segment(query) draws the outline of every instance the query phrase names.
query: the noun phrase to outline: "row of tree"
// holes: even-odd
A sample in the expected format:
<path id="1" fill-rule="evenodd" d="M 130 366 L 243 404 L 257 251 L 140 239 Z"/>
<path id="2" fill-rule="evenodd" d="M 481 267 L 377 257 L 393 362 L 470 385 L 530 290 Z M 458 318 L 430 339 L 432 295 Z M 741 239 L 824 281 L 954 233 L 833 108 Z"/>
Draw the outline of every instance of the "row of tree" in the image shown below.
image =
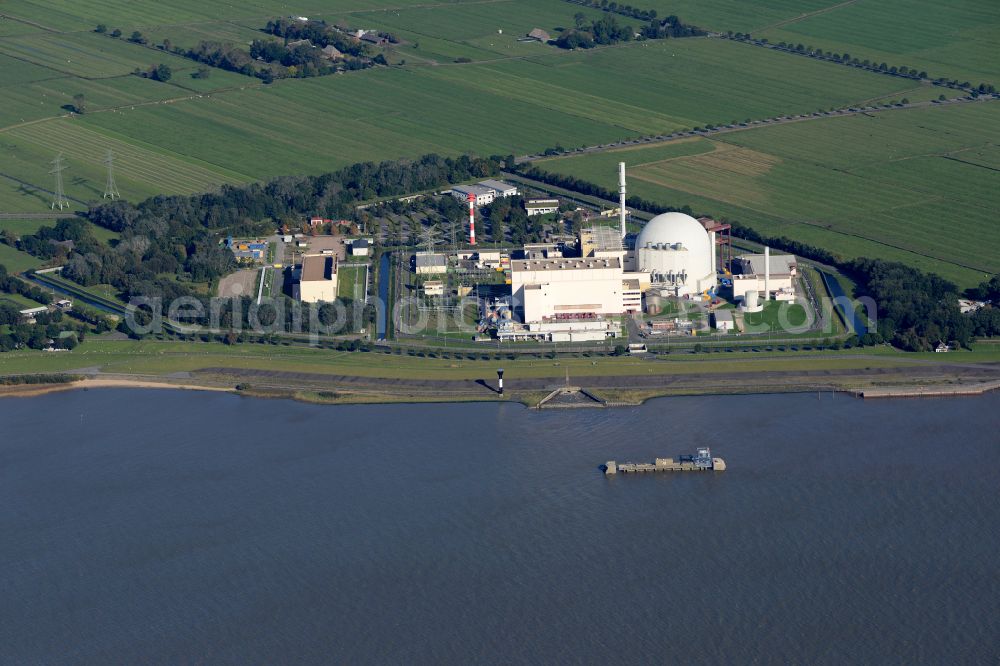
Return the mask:
<path id="1" fill-rule="evenodd" d="M 770 44 L 768 39 L 754 39 L 750 33 L 728 31 L 725 36 L 730 39 L 747 42 L 757 45 L 859 68 L 869 71 L 917 80 L 924 80 L 929 78 L 927 71 L 905 66 L 888 65 L 888 63 L 854 57 L 849 53 L 840 53 L 828 51 L 799 43 L 793 43 L 782 41 L 776 44 Z M 957 79 L 949 79 L 943 76 L 933 79 L 934 84 L 966 91 L 974 96 L 998 93 L 995 85 L 982 82 L 977 86 L 968 80 L 961 82 Z"/>

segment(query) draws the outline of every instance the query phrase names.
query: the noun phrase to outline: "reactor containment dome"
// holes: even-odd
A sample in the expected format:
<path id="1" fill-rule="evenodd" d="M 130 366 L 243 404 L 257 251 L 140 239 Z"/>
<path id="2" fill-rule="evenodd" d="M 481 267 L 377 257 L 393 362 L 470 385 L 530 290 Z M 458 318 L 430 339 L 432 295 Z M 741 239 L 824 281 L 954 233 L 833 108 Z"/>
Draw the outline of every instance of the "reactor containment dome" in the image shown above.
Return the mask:
<path id="1" fill-rule="evenodd" d="M 670 212 L 655 216 L 646 224 L 636 238 L 634 250 L 638 271 L 648 272 L 653 285 L 676 296 L 696 295 L 714 290 L 716 283 L 716 274 L 714 254 L 714 238 L 695 218 L 682 213 Z"/>

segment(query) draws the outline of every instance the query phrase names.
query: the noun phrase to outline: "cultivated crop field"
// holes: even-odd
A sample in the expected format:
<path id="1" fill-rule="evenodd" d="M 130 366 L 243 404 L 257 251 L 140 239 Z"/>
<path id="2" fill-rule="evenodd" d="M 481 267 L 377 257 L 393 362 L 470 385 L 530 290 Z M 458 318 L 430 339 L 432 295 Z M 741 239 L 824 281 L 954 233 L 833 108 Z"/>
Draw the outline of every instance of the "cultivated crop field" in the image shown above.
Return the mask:
<path id="1" fill-rule="evenodd" d="M 758 30 L 754 36 L 767 38 L 772 42 L 800 43 L 841 53 L 847 51 L 854 57 L 925 70 L 932 78 L 941 76 L 1000 85 L 1000 59 L 997 54 L 1000 43 L 1000 4 L 991 0 L 972 0 L 964 2 L 938 2 L 934 0 L 860 0 L 856 2 L 838 4 L 835 8 L 793 21 Z"/>
<path id="2" fill-rule="evenodd" d="M 673 145 L 692 151 L 689 155 L 663 157 L 667 146 L 639 147 L 593 155 L 558 158 L 539 162 L 540 167 L 614 188 L 616 161 L 627 161 L 631 193 L 672 206 L 689 205 L 698 212 L 737 219 L 768 235 L 783 235 L 825 248 L 846 257 L 865 256 L 900 260 L 938 273 L 966 287 L 978 283 L 986 274 L 1000 272 L 1000 239 L 989 231 L 995 224 L 995 212 L 1000 206 L 1000 183 L 994 163 L 1000 162 L 1000 103 L 982 103 L 901 110 L 838 118 L 826 118 L 730 133 Z"/>
<path id="3" fill-rule="evenodd" d="M 934 100 L 941 88 L 716 38 L 669 39 L 574 51 L 517 39 L 536 26 L 555 36 L 580 12 L 592 18 L 601 12 L 558 0 L 504 0 L 431 3 L 420 0 L 305 0 L 294 7 L 272 0 L 231 3 L 128 1 L 5 0 L 0 22 L 0 213 L 48 210 L 53 185 L 49 162 L 61 151 L 66 159 L 65 189 L 74 209 L 81 209 L 104 192 L 104 153 L 115 151 L 118 187 L 131 201 L 162 193 L 189 193 L 281 175 L 325 172 L 357 161 L 402 158 L 430 152 L 528 155 L 556 146 L 572 149 L 679 130 L 895 99 Z M 1000 266 L 1000 246 L 972 235 L 997 207 L 995 177 L 1000 158 L 996 145 L 1000 103 L 887 112 L 766 127 L 626 151 L 634 194 L 743 221 L 768 234 L 784 234 L 849 255 L 888 256 L 939 272 L 967 286 Z M 928 0 L 649 0 L 648 8 L 712 30 L 753 31 L 755 35 L 925 69 L 932 75 L 1000 83 L 997 49 L 1000 8 L 987 0 L 936 6 Z M 264 85 L 257 79 L 213 68 L 208 78 L 191 78 L 199 64 L 154 48 L 165 38 L 187 48 L 203 40 L 243 44 L 260 37 L 266 20 L 291 13 L 393 32 L 403 41 L 385 51 L 390 67 Z M 612 187 L 617 153 L 597 153 L 543 164 Z M 141 30 L 151 43 L 143 46 L 93 33 L 98 22 L 123 31 Z M 169 82 L 158 82 L 129 75 L 162 62 L 175 70 Z M 74 95 L 86 99 L 86 114 L 73 115 Z M 637 20 L 618 16 L 617 21 L 637 26 Z M 942 218 L 953 233 L 940 235 Z"/>

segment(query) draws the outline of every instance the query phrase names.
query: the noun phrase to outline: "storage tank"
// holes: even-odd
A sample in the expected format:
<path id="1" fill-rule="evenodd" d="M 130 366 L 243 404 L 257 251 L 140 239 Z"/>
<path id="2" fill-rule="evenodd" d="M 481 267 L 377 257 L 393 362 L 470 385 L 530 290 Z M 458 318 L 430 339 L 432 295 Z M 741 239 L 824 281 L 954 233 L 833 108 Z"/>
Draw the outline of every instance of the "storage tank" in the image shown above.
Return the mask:
<path id="1" fill-rule="evenodd" d="M 759 290 L 749 290 L 745 292 L 743 306 L 743 310 L 749 312 L 756 312 L 762 310 L 762 306 L 759 299 Z"/>

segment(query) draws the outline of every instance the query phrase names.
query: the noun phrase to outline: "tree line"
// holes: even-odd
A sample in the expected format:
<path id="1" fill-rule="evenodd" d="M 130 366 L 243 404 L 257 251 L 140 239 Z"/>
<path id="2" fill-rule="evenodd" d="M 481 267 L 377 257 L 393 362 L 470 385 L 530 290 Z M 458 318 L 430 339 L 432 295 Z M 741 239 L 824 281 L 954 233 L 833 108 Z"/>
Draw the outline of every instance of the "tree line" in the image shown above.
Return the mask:
<path id="1" fill-rule="evenodd" d="M 728 31 L 722 37 L 772 49 L 850 66 L 872 72 L 916 80 L 929 80 L 929 74 L 925 71 L 903 65 L 899 66 L 867 59 L 860 59 L 847 52 L 841 53 L 827 51 L 807 45 L 782 41 L 776 44 L 771 44 L 768 39 L 754 39 L 750 33 Z M 974 97 L 981 95 L 993 95 L 997 93 L 995 85 L 982 82 L 977 86 L 967 80 L 961 82 L 957 79 L 949 79 L 944 76 L 933 79 L 934 84 L 964 91 Z"/>

